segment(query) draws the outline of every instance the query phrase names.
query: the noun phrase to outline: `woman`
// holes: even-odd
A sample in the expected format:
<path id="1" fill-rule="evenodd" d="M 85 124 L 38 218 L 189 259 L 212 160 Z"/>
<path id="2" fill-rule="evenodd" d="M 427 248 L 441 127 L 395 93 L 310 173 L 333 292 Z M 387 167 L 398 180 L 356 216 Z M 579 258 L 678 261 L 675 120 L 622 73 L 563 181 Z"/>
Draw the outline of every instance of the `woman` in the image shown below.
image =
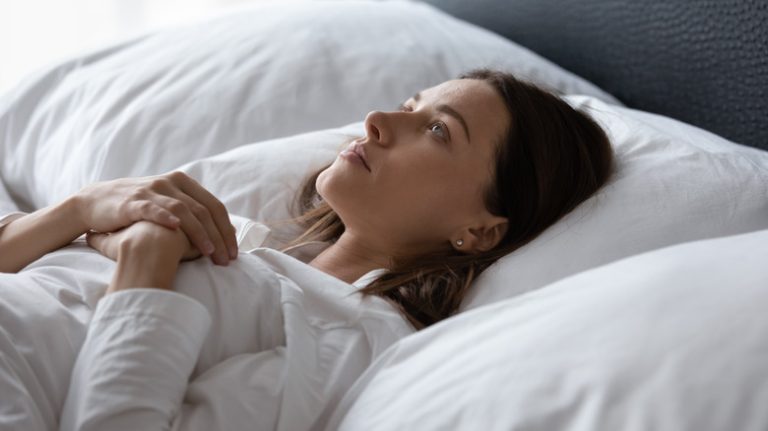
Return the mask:
<path id="1" fill-rule="evenodd" d="M 500 72 L 480 70 L 417 93 L 396 112 L 371 112 L 365 120 L 366 136 L 352 142 L 332 164 L 309 178 L 301 194 L 303 234 L 284 250 L 320 241 L 328 246 L 308 263 L 314 274 L 274 250 L 262 249 L 238 257 L 235 231 L 221 202 L 180 172 L 145 179 L 126 179 L 92 185 L 61 204 L 12 220 L 0 234 L 0 260 L 3 271 L 35 271 L 34 260 L 88 232 L 88 245 L 117 262 L 105 296 L 72 327 L 88 330 L 72 342 L 71 360 L 62 362 L 73 369 L 68 391 L 59 399 L 49 399 L 50 411 L 38 422 L 18 422 L 26 427 L 51 428 L 51 418 L 63 407 L 61 429 L 145 429 L 171 424 L 178 429 L 207 429 L 249 426 L 258 429 L 307 429 L 319 426 L 339 398 L 376 355 L 399 338 L 454 314 L 474 278 L 500 257 L 524 245 L 596 191 L 608 178 L 613 153 L 605 133 L 587 116 L 575 110 L 555 96 Z M 239 282 L 204 293 L 193 290 L 210 272 L 213 281 L 239 270 L 256 282 L 277 288 L 249 289 L 256 336 L 246 335 L 239 347 L 224 346 L 218 338 L 232 336 L 219 321 L 250 300 L 240 295 L 216 312 L 207 303 L 228 301 L 219 295 L 243 288 Z M 233 268 L 219 269 L 194 261 L 179 267 L 180 260 L 193 260 L 203 254 L 222 267 L 237 259 Z M 27 403 L 20 402 L 20 411 L 42 409 Z M 167 291 L 189 289 L 182 295 Z"/>

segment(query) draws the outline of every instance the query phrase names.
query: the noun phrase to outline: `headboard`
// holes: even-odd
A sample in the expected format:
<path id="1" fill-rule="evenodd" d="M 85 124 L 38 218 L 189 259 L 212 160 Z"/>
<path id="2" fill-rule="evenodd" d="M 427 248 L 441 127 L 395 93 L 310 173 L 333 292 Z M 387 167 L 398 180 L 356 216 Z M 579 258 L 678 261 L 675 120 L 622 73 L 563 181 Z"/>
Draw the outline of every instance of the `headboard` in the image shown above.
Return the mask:
<path id="1" fill-rule="evenodd" d="M 493 31 L 527 47 L 606 90 L 630 107 L 669 116 L 708 130 L 738 143 L 768 150 L 768 0 L 759 0 L 424 0 L 457 17 Z"/>

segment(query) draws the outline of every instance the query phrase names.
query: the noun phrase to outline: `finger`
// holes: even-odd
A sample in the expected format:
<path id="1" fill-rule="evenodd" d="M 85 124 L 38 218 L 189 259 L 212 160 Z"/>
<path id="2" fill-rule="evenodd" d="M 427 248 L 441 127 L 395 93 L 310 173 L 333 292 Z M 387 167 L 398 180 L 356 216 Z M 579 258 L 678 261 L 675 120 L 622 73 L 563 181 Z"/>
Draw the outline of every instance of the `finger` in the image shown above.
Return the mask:
<path id="1" fill-rule="evenodd" d="M 140 201 L 132 202 L 130 207 L 131 215 L 130 213 L 131 220 L 135 222 L 143 220 L 152 222 L 171 229 L 176 229 L 180 226 L 181 220 L 171 212 L 156 203 L 149 200 L 144 200 Z"/>
<path id="2" fill-rule="evenodd" d="M 184 254 L 182 257 L 182 260 L 187 261 L 196 259 L 200 257 L 201 253 L 197 249 L 190 247 Z"/>
<path id="3" fill-rule="evenodd" d="M 169 211 L 180 220 L 180 227 L 191 243 L 195 247 L 205 256 L 211 256 L 215 263 L 220 264 L 224 264 L 228 261 L 221 237 L 218 237 L 220 254 L 215 254 L 216 250 L 216 239 L 212 238 L 204 224 L 192 211 L 189 205 L 193 201 L 189 197 L 180 192 L 171 193 L 179 198 L 157 195 L 151 197 L 155 202 Z M 223 254 L 224 259 L 220 258 Z"/>
<path id="4" fill-rule="evenodd" d="M 223 203 L 195 180 L 184 173 L 178 172 L 171 173 L 172 180 L 178 185 L 181 190 L 206 208 L 209 212 L 216 226 L 226 245 L 231 258 L 236 258 L 238 249 L 235 229 L 230 220 L 228 212 Z"/>
<path id="5" fill-rule="evenodd" d="M 162 199 L 161 195 L 176 199 L 178 202 L 174 203 L 171 211 L 182 219 L 181 227 L 189 236 L 193 243 L 197 246 L 196 232 L 198 223 L 187 224 L 183 216 L 186 211 L 182 208 L 177 208 L 179 202 L 185 205 L 190 212 L 196 217 L 198 222 L 204 227 L 208 239 L 214 246 L 215 251 L 210 255 L 215 263 L 226 265 L 232 255 L 237 255 L 236 242 L 226 237 L 234 237 L 234 229 L 229 222 L 228 215 L 223 205 L 217 200 L 213 198 L 215 204 L 219 205 L 219 210 L 226 215 L 226 222 L 229 227 L 220 228 L 217 224 L 207 207 L 185 192 L 185 190 L 207 193 L 199 184 L 181 172 L 174 172 L 155 179 L 155 197 Z M 233 242 L 235 246 L 233 251 L 227 241 Z M 186 231 L 187 227 L 194 231 Z M 167 203 L 161 205 L 168 207 Z"/>
<path id="6" fill-rule="evenodd" d="M 204 227 L 210 240 L 215 245 L 215 250 L 212 257 L 216 263 L 223 264 L 227 264 L 231 258 L 226 244 L 222 235 L 207 208 L 196 201 L 187 195 L 181 194 L 178 199 L 185 203 L 192 213 Z M 184 228 L 182 223 L 182 229 Z"/>

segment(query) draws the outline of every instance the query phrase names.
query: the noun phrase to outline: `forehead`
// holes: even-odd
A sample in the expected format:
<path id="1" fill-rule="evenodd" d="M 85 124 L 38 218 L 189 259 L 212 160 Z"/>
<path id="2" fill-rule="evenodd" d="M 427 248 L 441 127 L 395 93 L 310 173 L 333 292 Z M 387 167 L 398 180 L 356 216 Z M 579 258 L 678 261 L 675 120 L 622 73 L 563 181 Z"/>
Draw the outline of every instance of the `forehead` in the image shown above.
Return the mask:
<path id="1" fill-rule="evenodd" d="M 448 105 L 464 117 L 469 129 L 473 142 L 481 140 L 486 141 L 497 142 L 501 139 L 510 121 L 508 110 L 502 98 L 491 85 L 481 80 L 469 79 L 459 79 L 445 82 L 420 92 L 421 101 L 428 104 L 444 104 Z"/>

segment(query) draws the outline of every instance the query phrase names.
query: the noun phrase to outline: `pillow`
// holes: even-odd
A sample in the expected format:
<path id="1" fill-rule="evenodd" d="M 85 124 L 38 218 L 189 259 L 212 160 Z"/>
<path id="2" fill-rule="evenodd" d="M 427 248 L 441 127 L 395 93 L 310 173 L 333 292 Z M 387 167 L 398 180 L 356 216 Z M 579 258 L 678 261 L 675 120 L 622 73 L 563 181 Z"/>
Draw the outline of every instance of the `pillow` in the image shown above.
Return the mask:
<path id="1" fill-rule="evenodd" d="M 768 376 L 764 370 L 768 355 L 768 265 L 768 230 L 734 236 L 687 243 L 629 258 L 567 278 L 534 292 L 459 315 L 406 338 L 391 346 L 360 378 L 342 400 L 325 429 L 338 430 L 464 429 L 549 431 L 604 430 L 768 430 Z"/>
<path id="2" fill-rule="evenodd" d="M 249 143 L 360 121 L 372 109 L 392 109 L 417 91 L 455 77 L 472 68 L 488 66 L 507 70 L 557 91 L 593 95 L 618 104 L 612 96 L 528 50 L 486 30 L 456 19 L 429 5 L 413 2 L 312 1 L 262 4 L 201 23 L 155 33 L 92 54 L 73 59 L 27 80 L 0 101 L 0 136 L 4 137 L 0 151 L 2 179 L 24 210 L 52 204 L 92 182 L 105 179 L 161 173 L 193 160 Z"/>
<path id="3" fill-rule="evenodd" d="M 621 107 L 608 105 L 590 97 L 567 96 L 571 105 L 592 115 L 605 129 L 613 145 L 617 162 L 615 173 L 604 188 L 530 243 L 498 261 L 481 274 L 462 305 L 463 311 L 536 289 L 573 274 L 631 255 L 682 242 L 741 233 L 768 228 L 768 152 L 736 144 L 699 128 L 665 117 Z"/>

